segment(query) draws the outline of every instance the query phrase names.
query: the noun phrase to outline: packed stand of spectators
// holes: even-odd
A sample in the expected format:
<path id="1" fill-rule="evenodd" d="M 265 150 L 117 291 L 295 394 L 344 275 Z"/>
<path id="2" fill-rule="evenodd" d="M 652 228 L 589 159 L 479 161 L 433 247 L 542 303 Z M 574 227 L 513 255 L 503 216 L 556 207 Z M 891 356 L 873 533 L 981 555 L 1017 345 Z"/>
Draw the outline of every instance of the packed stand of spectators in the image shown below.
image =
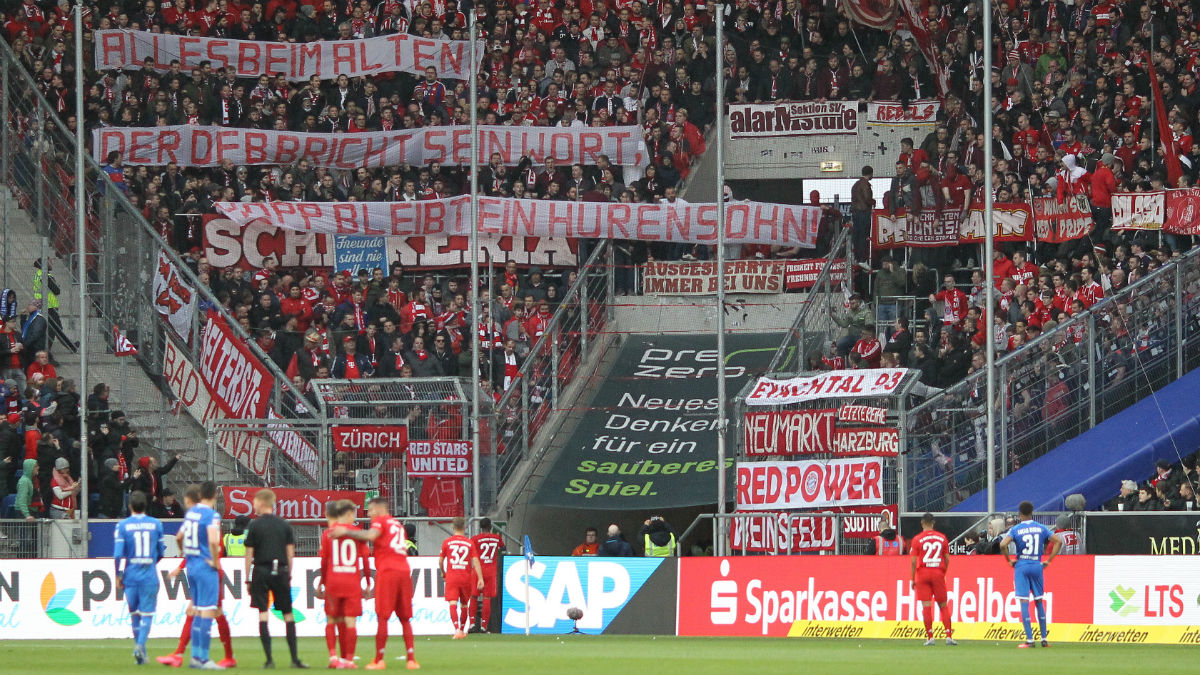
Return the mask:
<path id="1" fill-rule="evenodd" d="M 1153 474 L 1140 483 L 1130 479 L 1123 480 L 1118 494 L 1103 505 L 1104 509 L 1112 511 L 1191 511 L 1200 510 L 1200 504 L 1197 499 L 1197 491 L 1200 485 L 1197 473 L 1198 452 L 1193 452 L 1174 463 L 1166 459 L 1157 460 Z"/>

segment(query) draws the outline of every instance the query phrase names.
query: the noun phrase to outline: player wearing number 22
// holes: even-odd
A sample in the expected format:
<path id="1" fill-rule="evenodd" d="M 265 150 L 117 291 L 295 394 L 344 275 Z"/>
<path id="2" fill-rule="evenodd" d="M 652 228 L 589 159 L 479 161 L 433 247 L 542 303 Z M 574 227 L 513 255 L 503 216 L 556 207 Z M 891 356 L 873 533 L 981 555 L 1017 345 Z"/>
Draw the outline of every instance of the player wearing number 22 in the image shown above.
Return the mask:
<path id="1" fill-rule="evenodd" d="M 443 542 L 438 562 L 438 569 L 445 577 L 445 598 L 450 605 L 451 618 L 455 628 L 454 639 L 464 639 L 469 622 L 468 611 L 470 598 L 484 589 L 484 577 L 479 558 L 479 553 L 473 541 L 465 536 L 465 519 L 457 516 L 453 521 L 454 534 Z"/>
<path id="2" fill-rule="evenodd" d="M 1061 536 L 1040 523 L 1033 521 L 1033 504 L 1024 500 L 1018 507 L 1020 522 L 1012 527 L 1002 538 L 1000 546 L 1006 560 L 1014 568 L 1014 586 L 1016 595 L 1021 603 L 1022 621 L 1027 640 L 1017 645 L 1022 648 L 1034 647 L 1029 606 L 1031 596 L 1035 604 L 1040 631 L 1042 647 L 1048 647 L 1048 627 L 1043 597 L 1044 591 L 1043 568 L 1048 566 L 1061 549 L 1062 543 Z M 1017 550 L 1017 560 L 1010 559 L 1009 546 L 1015 542 Z M 1048 551 L 1045 561 L 1041 557 Z"/>
<path id="3" fill-rule="evenodd" d="M 164 554 L 163 527 L 158 519 L 145 515 L 148 501 L 145 492 L 135 491 L 130 495 L 129 504 L 132 515 L 118 523 L 114 532 L 114 555 L 116 586 L 124 591 L 130 614 L 135 641 L 134 657 L 139 666 L 147 661 L 146 644 L 156 611 L 156 604 L 159 587 L 157 564 Z"/>
<path id="4" fill-rule="evenodd" d="M 327 503 L 326 512 L 329 527 L 322 535 L 319 548 L 321 571 L 317 598 L 324 598 L 327 618 L 326 638 L 330 656 L 329 667 L 333 669 L 356 669 L 354 659 L 357 639 L 356 618 L 362 615 L 363 583 L 370 584 L 367 543 L 348 538 L 334 538 L 333 531 L 341 529 L 357 532 L 358 528 L 354 523 L 357 507 L 354 503 L 343 500 Z"/>
<path id="5" fill-rule="evenodd" d="M 926 632 L 925 646 L 935 646 L 933 634 L 933 602 L 937 603 L 946 633 L 946 645 L 957 645 L 952 636 L 953 632 L 950 614 L 947 607 L 947 595 L 945 578 L 949 562 L 949 544 L 945 535 L 933 529 L 936 521 L 931 513 L 925 513 L 922 518 L 922 532 L 912 538 L 910 551 L 912 556 L 911 577 L 911 584 L 922 607 L 922 616 Z"/>

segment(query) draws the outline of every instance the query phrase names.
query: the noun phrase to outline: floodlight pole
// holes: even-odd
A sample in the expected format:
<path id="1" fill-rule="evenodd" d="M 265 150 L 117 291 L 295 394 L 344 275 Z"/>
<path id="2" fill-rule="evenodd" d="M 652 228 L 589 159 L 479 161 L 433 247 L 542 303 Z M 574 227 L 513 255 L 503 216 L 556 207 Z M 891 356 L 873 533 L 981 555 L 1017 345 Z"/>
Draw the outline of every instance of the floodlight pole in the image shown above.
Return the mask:
<path id="1" fill-rule="evenodd" d="M 716 163 L 716 198 L 719 205 L 717 223 L 716 253 L 718 281 L 716 295 L 716 336 L 718 357 L 716 367 L 717 395 L 717 512 L 719 516 L 727 513 L 727 476 L 726 471 L 728 408 L 726 387 L 725 304 L 725 240 L 727 215 L 724 199 L 724 148 L 725 86 L 723 48 L 723 6 L 719 5 L 716 23 L 716 38 L 718 58 L 716 73 L 716 116 L 715 123 Z M 728 521 L 719 517 L 716 524 L 716 537 L 714 543 L 714 553 L 724 556 L 727 552 L 727 539 L 725 535 Z"/>
<path id="2" fill-rule="evenodd" d="M 468 71 L 470 82 L 470 193 L 470 207 L 471 287 L 470 296 L 472 319 L 476 324 L 476 334 L 471 342 L 472 359 L 471 378 L 469 389 L 471 400 L 472 476 L 472 515 L 477 519 L 482 516 L 480 476 L 480 423 L 479 419 L 480 405 L 479 399 L 480 351 L 479 323 L 482 317 L 479 289 L 479 245 L 477 211 L 478 189 L 478 83 L 476 70 L 478 66 L 477 49 L 476 12 L 472 6 L 469 15 L 470 64 Z"/>
<path id="3" fill-rule="evenodd" d="M 984 172 L 984 217 L 985 240 L 984 248 L 986 313 L 984 318 L 986 365 L 986 413 L 987 481 L 987 508 L 990 515 L 996 512 L 995 484 L 996 467 L 995 428 L 995 340 L 992 324 L 995 310 L 994 264 L 993 165 L 992 127 L 993 123 L 991 70 L 993 57 L 992 32 L 992 11 L 989 3 L 985 5 L 983 15 L 984 65 L 983 97 Z"/>
<path id="4" fill-rule="evenodd" d="M 86 262 L 86 204 L 84 148 L 84 113 L 83 0 L 77 0 L 75 15 L 75 114 L 76 118 L 75 139 L 75 212 L 78 297 L 79 307 L 79 348 L 80 364 L 79 391 L 88 392 L 88 321 Z M 87 532 L 89 512 L 89 454 L 84 399 L 80 398 L 79 419 L 84 420 L 79 440 L 80 446 L 80 476 L 79 513 L 84 551 L 87 551 Z M 44 286 L 48 283 L 49 259 L 44 257 L 43 262 Z"/>

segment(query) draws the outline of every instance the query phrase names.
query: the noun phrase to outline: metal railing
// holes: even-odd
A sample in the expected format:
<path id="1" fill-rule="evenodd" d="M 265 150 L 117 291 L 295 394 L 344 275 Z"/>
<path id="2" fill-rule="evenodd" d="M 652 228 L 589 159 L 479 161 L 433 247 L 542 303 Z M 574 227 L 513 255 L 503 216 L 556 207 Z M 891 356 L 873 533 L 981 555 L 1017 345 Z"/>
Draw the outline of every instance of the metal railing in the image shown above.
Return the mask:
<path id="1" fill-rule="evenodd" d="M 68 262 L 59 271 L 63 282 L 70 273 L 73 283 L 86 283 L 91 343 L 100 346 L 88 365 L 94 382 L 104 382 L 111 387 L 113 407 L 119 404 L 142 431 L 143 443 L 162 452 L 185 455 L 185 468 L 171 480 L 194 478 L 203 473 L 196 465 L 205 459 L 204 429 L 175 403 L 170 382 L 181 373 L 163 359 L 181 355 L 194 366 L 200 362 L 199 328 L 207 308 L 220 313 L 274 376 L 271 407 L 282 418 L 310 419 L 313 412 L 294 406 L 295 397 L 287 395 L 289 380 L 246 334 L 206 286 L 199 282 L 191 267 L 150 226 L 141 210 L 113 183 L 91 155 L 85 156 L 86 175 L 74 176 L 75 135 L 43 97 L 6 42 L 0 40 L 0 172 L 19 208 L 28 216 L 37 235 L 46 239 L 49 257 Z M 160 252 L 166 255 L 184 280 L 195 289 L 197 305 L 189 342 L 174 335 L 158 313 L 152 284 Z M 76 250 L 74 181 L 84 180 L 87 198 L 86 251 Z M 139 350 L 136 356 L 117 359 L 112 356 L 114 326 L 124 333 Z M 86 257 L 87 279 L 73 279 L 79 254 Z M 7 244 L 12 233 L 6 231 L 4 252 L 6 272 L 14 252 Z M 78 303 L 64 297 L 64 308 L 72 307 L 78 331 Z M 146 376 L 125 370 L 135 362 Z M 64 296 L 75 296 L 64 283 Z M 63 315 L 69 331 L 72 316 Z M 8 219 L 17 214 L 5 213 L 7 231 Z"/>
<path id="2" fill-rule="evenodd" d="M 724 514 L 699 514 L 677 539 L 680 543 L 676 550 L 676 555 L 721 555 L 722 549 L 730 555 L 869 555 L 875 553 L 872 549 L 874 535 L 862 534 L 866 530 L 859 524 L 878 521 L 882 514 L 870 514 L 802 512 L 781 513 L 771 512 L 740 512 Z M 692 534 L 701 531 L 704 521 L 711 521 L 710 539 L 691 541 Z M 729 541 L 717 542 L 721 537 L 727 537 Z M 857 525 L 848 527 L 847 520 Z"/>
<path id="3" fill-rule="evenodd" d="M 1194 250 L 1060 324 L 1030 343 L 997 360 L 996 438 L 997 480 L 1127 408 L 1200 365 L 1200 251 Z M 944 511 L 986 486 L 987 473 L 985 371 L 979 371 L 913 409 L 907 419 L 907 453 L 903 460 L 909 511 Z"/>
<path id="4" fill-rule="evenodd" d="M 834 315 L 843 311 L 845 299 L 852 287 L 851 278 L 854 269 L 853 246 L 850 226 L 842 226 L 831 246 L 828 260 L 802 302 L 792 326 L 768 368 L 768 372 L 778 372 L 786 368 L 796 372 L 808 370 L 808 357 L 814 354 L 825 354 L 831 342 L 841 336 L 845 329 L 837 325 L 833 319 Z M 833 279 L 834 262 L 838 252 L 844 252 L 846 280 L 840 282 Z"/>
<path id="5" fill-rule="evenodd" d="M 534 439 L 553 413 L 561 409 L 559 402 L 565 387 L 573 381 L 579 368 L 601 347 L 601 338 L 612 313 L 611 300 L 614 296 L 613 253 L 611 241 L 600 242 L 579 270 L 542 336 L 533 344 L 520 367 L 518 376 L 504 389 L 491 418 L 493 443 L 496 459 L 493 487 L 501 486 L 536 449 Z M 495 490 L 485 490 L 494 500 L 482 499 L 486 508 L 494 507 Z"/>
<path id="6" fill-rule="evenodd" d="M 8 519 L 0 521 L 0 559 L 61 558 L 86 557 L 87 546 L 78 520 L 54 520 L 50 519 L 24 520 Z"/>

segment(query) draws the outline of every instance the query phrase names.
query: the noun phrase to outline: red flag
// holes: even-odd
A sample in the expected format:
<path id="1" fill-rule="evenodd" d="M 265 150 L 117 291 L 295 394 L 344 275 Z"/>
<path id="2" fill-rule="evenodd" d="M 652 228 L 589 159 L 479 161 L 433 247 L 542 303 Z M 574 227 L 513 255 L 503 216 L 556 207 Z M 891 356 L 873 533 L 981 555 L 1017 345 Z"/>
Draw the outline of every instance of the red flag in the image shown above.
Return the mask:
<path id="1" fill-rule="evenodd" d="M 118 326 L 114 325 L 112 330 L 114 341 L 114 352 L 117 357 L 138 355 L 138 351 L 125 335 L 121 332 Z"/>
<path id="2" fill-rule="evenodd" d="M 945 97 L 949 92 L 950 85 L 948 72 L 940 61 L 940 56 L 931 34 L 927 29 L 921 14 L 920 5 L 914 0 L 898 0 L 898 4 L 917 45 L 933 75 L 939 92 L 939 97 Z"/>
<path id="3" fill-rule="evenodd" d="M 1169 124 L 1167 110 L 1164 104 L 1162 92 L 1154 65 L 1151 60 L 1148 65 L 1153 101 L 1157 118 L 1158 133 L 1162 144 L 1168 178 L 1167 186 L 1171 188 L 1179 187 L 1178 181 L 1183 172 L 1172 129 Z"/>

